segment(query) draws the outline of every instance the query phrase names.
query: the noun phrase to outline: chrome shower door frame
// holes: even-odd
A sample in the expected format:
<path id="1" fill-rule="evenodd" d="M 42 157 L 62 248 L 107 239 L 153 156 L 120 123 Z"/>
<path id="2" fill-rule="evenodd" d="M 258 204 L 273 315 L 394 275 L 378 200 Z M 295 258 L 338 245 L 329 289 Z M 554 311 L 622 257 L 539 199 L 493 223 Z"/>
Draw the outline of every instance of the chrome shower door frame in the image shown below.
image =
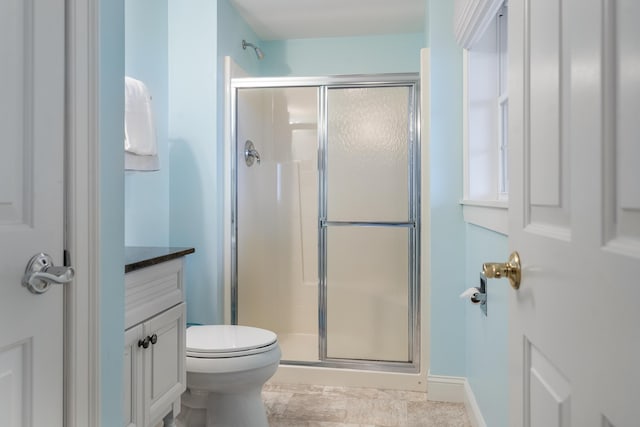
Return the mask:
<path id="1" fill-rule="evenodd" d="M 319 297 L 318 317 L 319 329 L 319 362 L 283 360 L 286 364 L 306 366 L 412 373 L 419 372 L 420 350 L 420 155 L 420 134 L 419 75 L 415 73 L 400 74 L 360 75 L 321 77 L 281 78 L 236 78 L 231 80 L 231 139 L 233 147 L 231 151 L 231 301 L 231 324 L 238 324 L 238 270 L 237 245 L 238 191 L 237 187 L 238 167 L 238 133 L 237 102 L 239 89 L 260 89 L 294 87 L 316 87 L 318 91 L 318 152 L 319 198 L 318 227 L 319 239 L 318 249 Z M 408 173 L 409 219 L 405 222 L 363 222 L 327 221 L 327 187 L 328 177 L 326 168 L 328 160 L 327 109 L 327 90 L 334 88 L 364 88 L 370 87 L 409 87 Z M 327 246 L 327 228 L 335 226 L 376 227 L 403 227 L 409 230 L 408 291 L 408 349 L 409 361 L 405 362 L 333 358 L 327 357 L 327 273 L 326 268 Z"/>

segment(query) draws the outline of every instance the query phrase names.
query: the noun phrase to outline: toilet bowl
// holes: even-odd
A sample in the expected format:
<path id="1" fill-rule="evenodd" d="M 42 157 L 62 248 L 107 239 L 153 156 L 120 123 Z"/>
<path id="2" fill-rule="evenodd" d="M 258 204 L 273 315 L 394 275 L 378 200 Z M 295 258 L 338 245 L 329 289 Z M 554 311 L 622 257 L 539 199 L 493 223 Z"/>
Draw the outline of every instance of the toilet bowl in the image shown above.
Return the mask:
<path id="1" fill-rule="evenodd" d="M 252 327 L 232 325 L 204 325 L 188 327 L 186 335 L 186 356 L 187 390 L 182 397 L 182 409 L 179 419 L 181 424 L 187 427 L 268 427 L 267 417 L 261 394 L 264 383 L 276 372 L 281 356 L 276 334 L 270 331 Z"/>

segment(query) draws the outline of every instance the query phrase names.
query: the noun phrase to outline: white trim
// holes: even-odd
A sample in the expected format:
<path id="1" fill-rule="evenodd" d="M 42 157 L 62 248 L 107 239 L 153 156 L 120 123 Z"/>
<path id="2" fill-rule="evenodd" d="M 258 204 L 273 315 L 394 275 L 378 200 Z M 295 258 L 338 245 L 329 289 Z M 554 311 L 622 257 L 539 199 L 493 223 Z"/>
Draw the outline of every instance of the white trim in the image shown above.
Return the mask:
<path id="1" fill-rule="evenodd" d="M 445 376 L 433 375 L 429 373 L 427 381 L 427 396 L 428 400 L 433 401 L 460 403 L 465 401 L 465 386 L 466 378 L 462 377 Z"/>
<path id="2" fill-rule="evenodd" d="M 464 389 L 465 393 L 465 397 L 464 402 L 470 422 L 473 427 L 488 427 L 485 421 L 470 385 L 468 381 L 465 378 Z"/>
<path id="3" fill-rule="evenodd" d="M 67 0 L 67 44 L 66 83 L 67 87 L 66 118 L 66 133 L 67 146 L 65 174 L 66 181 L 65 220 L 66 225 L 65 248 L 69 251 L 71 264 L 75 267 L 76 274 L 73 283 L 65 288 L 65 352 L 64 425 L 69 427 L 100 426 L 99 279 L 99 164 L 98 93 L 99 73 L 98 55 L 99 49 L 98 36 L 99 0 Z"/>
<path id="4" fill-rule="evenodd" d="M 470 49 L 482 36 L 487 28 L 495 17 L 505 0 L 456 0 L 455 4 L 454 31 L 455 39 L 460 46 L 466 49 Z"/>
<path id="5" fill-rule="evenodd" d="M 223 232 L 224 244 L 223 255 L 224 299 L 223 318 L 225 324 L 231 324 L 231 261 L 232 257 L 231 250 L 231 231 L 232 203 L 233 203 L 231 191 L 232 183 L 232 152 L 235 146 L 234 135 L 235 137 L 232 98 L 232 82 L 233 78 L 248 77 L 248 73 L 243 69 L 229 56 L 224 56 L 224 63 L 224 149 L 224 228 Z"/>
<path id="6" fill-rule="evenodd" d="M 501 209 L 508 209 L 508 202 L 503 200 L 475 200 L 464 199 L 460 202 L 462 205 L 482 207 Z"/>
<path id="7" fill-rule="evenodd" d="M 497 201 L 463 201 L 463 214 L 465 222 L 479 226 L 507 236 L 508 234 L 508 206 L 505 202 Z"/>
<path id="8" fill-rule="evenodd" d="M 462 125 L 463 135 L 463 194 L 466 198 L 470 193 L 470 170 L 469 147 L 469 66 L 469 50 L 463 48 L 462 53 L 462 97 L 463 95 L 462 104 L 462 117 L 463 121 Z"/>
<path id="9" fill-rule="evenodd" d="M 231 219 L 232 213 L 231 202 L 231 154 L 233 145 L 232 136 L 232 110 L 231 101 L 232 97 L 231 88 L 231 82 L 234 62 L 230 56 L 224 56 L 224 145 L 223 150 L 224 156 L 223 160 L 224 176 L 223 227 L 223 278 L 224 282 L 223 293 L 223 320 L 224 324 L 231 324 L 231 319 Z"/>
<path id="10" fill-rule="evenodd" d="M 404 373 L 337 368 L 291 365 L 281 365 L 270 381 L 275 384 L 294 384 L 321 385 L 345 387 L 378 388 L 423 392 L 427 391 L 426 382 L 426 376 L 423 372 L 410 374 Z"/>
<path id="11" fill-rule="evenodd" d="M 420 144 L 421 151 L 420 168 L 421 175 L 420 188 L 420 256 L 421 260 L 420 269 L 420 290 L 419 294 L 420 302 L 420 374 L 422 378 L 426 378 L 430 365 L 431 316 L 427 314 L 431 312 L 430 298 L 431 282 L 431 242 L 430 167 L 430 156 L 431 80 L 430 48 L 422 48 L 420 52 L 421 61 L 420 76 Z"/>
<path id="12" fill-rule="evenodd" d="M 442 376 L 428 374 L 428 389 L 427 396 L 428 400 L 433 401 L 459 403 L 464 403 L 470 422 L 473 427 L 488 427 L 482 414 L 472 389 L 468 381 L 465 377 Z"/>

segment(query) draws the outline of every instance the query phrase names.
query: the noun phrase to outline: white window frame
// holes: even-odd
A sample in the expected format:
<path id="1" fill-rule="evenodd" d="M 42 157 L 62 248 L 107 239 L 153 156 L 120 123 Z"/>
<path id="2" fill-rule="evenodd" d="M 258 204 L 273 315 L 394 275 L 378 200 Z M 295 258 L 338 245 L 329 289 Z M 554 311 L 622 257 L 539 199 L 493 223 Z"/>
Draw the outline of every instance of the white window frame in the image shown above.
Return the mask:
<path id="1" fill-rule="evenodd" d="M 507 155 L 506 124 L 502 119 L 502 115 L 508 108 L 508 95 L 506 89 L 506 76 L 502 76 L 506 69 L 506 55 L 501 55 L 500 51 L 504 41 L 500 37 L 506 35 L 501 31 L 506 31 L 506 21 L 499 22 L 497 17 L 506 12 L 506 1 L 480 36 L 476 37 L 475 48 L 463 49 L 463 120 L 464 156 L 463 160 L 464 180 L 463 212 L 465 221 L 506 235 L 508 234 L 508 204 Z M 486 129 L 474 139 L 474 125 L 472 121 L 474 109 L 473 103 L 479 103 L 474 97 L 479 95 L 470 88 L 475 77 L 476 83 L 484 81 L 490 82 L 488 91 L 493 93 L 490 100 L 486 95 L 480 103 L 490 101 L 491 105 L 483 110 L 476 110 L 491 117 Z M 479 71 L 472 69 L 478 58 L 486 59 L 491 54 L 495 54 L 494 68 L 487 67 L 484 71 L 485 75 L 470 73 Z M 495 39 L 495 45 L 491 46 L 495 51 L 487 53 L 483 50 L 484 57 L 478 55 L 478 51 L 493 43 Z M 480 183 L 480 189 L 471 181 L 475 179 Z"/>

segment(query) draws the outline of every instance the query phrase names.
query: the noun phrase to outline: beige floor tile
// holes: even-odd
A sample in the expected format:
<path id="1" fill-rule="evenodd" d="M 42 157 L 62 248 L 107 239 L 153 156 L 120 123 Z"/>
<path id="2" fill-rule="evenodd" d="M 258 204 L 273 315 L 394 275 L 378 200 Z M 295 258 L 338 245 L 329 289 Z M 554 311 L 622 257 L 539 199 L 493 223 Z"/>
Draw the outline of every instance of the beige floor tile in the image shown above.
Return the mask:
<path id="1" fill-rule="evenodd" d="M 401 390 L 379 390 L 382 399 L 382 395 L 387 398 L 402 400 L 409 402 L 427 402 L 427 396 L 426 392 L 405 391 Z"/>
<path id="2" fill-rule="evenodd" d="M 466 411 L 462 403 L 456 403 L 434 402 L 426 401 L 428 402 L 408 402 L 408 409 L 407 427 L 471 427 Z"/>
<path id="3" fill-rule="evenodd" d="M 267 384 L 264 389 L 263 396 L 269 419 L 270 427 L 471 427 L 463 404 L 428 402 L 426 393 L 365 388 L 294 385 L 287 384 L 283 385 Z"/>
<path id="4" fill-rule="evenodd" d="M 269 427 L 378 427 L 374 425 L 356 424 L 350 424 L 335 422 L 309 421 L 295 420 L 279 418 L 274 419 L 269 419 Z"/>
<path id="5" fill-rule="evenodd" d="M 299 420 L 290 420 L 286 418 L 269 418 L 269 427 L 309 427 L 309 423 L 305 421 Z"/>
<path id="6" fill-rule="evenodd" d="M 289 393 L 318 394 L 323 394 L 325 386 L 317 385 L 291 384 L 278 384 L 266 383 L 263 387 L 263 391 L 271 391 Z"/>
<path id="7" fill-rule="evenodd" d="M 283 415 L 291 398 L 293 395 L 293 393 L 285 392 L 267 391 L 263 391 L 262 394 L 263 402 L 264 402 L 268 417 L 279 417 Z"/>
<path id="8" fill-rule="evenodd" d="M 325 386 L 323 391 L 323 395 L 329 396 L 342 397 L 351 397 L 361 399 L 375 399 L 380 398 L 381 390 L 372 388 L 355 388 L 347 387 Z"/>
<path id="9" fill-rule="evenodd" d="M 368 424 L 358 424 L 344 423 L 322 422 L 310 422 L 308 426 L 309 427 L 379 427 L 374 425 Z"/>
<path id="10" fill-rule="evenodd" d="M 383 427 L 390 427 L 405 426 L 407 423 L 407 402 L 399 400 L 379 399 L 355 399 L 351 398 L 347 400 L 347 415 L 345 419 L 346 422 L 366 424 L 371 424 Z"/>
<path id="11" fill-rule="evenodd" d="M 309 427 L 309 423 L 301 420 L 294 420 L 282 418 L 269 418 L 269 427 Z"/>
<path id="12" fill-rule="evenodd" d="M 347 413 L 346 406 L 346 400 L 342 398 L 330 397 L 314 395 L 308 395 L 296 393 L 291 397 L 283 414 L 283 418 L 315 421 L 342 422 L 345 418 Z"/>

